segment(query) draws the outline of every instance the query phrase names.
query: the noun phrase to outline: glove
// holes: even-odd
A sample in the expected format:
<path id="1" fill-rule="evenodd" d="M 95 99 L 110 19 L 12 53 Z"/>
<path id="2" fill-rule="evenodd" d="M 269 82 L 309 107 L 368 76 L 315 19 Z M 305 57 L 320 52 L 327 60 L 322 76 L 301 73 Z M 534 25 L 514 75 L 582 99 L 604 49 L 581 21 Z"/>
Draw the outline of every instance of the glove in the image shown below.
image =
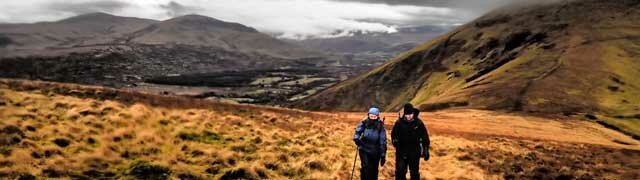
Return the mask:
<path id="1" fill-rule="evenodd" d="M 359 147 L 363 145 L 363 142 L 359 139 L 354 139 L 355 144 Z"/>
<path id="2" fill-rule="evenodd" d="M 384 165 L 386 161 L 387 160 L 383 157 L 380 162 L 380 165 L 381 167 L 384 166 Z"/>
<path id="3" fill-rule="evenodd" d="M 429 151 L 426 147 L 423 151 L 422 157 L 423 157 L 425 161 L 428 161 L 430 157 L 429 152 Z"/>

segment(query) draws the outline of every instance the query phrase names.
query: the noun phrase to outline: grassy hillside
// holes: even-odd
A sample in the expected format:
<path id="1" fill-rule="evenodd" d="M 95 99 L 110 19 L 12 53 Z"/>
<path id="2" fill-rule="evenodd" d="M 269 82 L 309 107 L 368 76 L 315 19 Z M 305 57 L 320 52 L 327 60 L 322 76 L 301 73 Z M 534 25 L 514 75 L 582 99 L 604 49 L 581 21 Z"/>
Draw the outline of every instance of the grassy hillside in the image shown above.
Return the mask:
<path id="1" fill-rule="evenodd" d="M 345 81 L 299 102 L 293 106 L 315 110 L 363 110 L 371 105 L 378 105 L 387 110 L 397 110 L 406 102 L 410 102 L 424 110 L 435 110 L 460 106 L 472 108 L 572 115 L 594 114 L 602 119 L 617 119 L 615 124 L 624 124 L 633 130 L 629 132 L 639 135 L 637 123 L 640 119 L 636 118 L 640 111 L 640 70 L 640 31 L 636 31 L 640 24 L 640 5 L 639 1 L 620 0 L 606 1 L 585 0 L 581 1 L 559 1 L 552 3 L 531 4 L 525 7 L 509 7 L 497 10 L 413 49 L 377 68 L 358 77 Z"/>
<path id="2" fill-rule="evenodd" d="M 172 97 L 150 95 L 104 88 L 52 83 L 9 80 L 3 79 L 0 85 L 0 179 L 26 178 L 123 179 L 347 179 L 350 174 L 355 148 L 351 140 L 353 129 L 361 117 L 362 113 L 323 113 L 257 106 L 227 104 Z M 636 179 L 640 176 L 636 159 L 640 158 L 639 143 L 620 134 L 600 127 L 596 124 L 574 120 L 558 121 L 491 112 L 467 111 L 422 115 L 429 126 L 432 140 L 431 158 L 429 162 L 421 161 L 421 174 L 428 179 L 577 178 L 595 178 Z M 381 177 L 386 179 L 393 178 L 394 149 L 389 145 L 388 162 L 380 171 Z M 493 123 L 510 123 L 510 131 L 490 130 L 496 128 Z M 388 118 L 387 126 L 393 125 L 393 118 Z M 545 130 L 534 128 L 538 126 L 550 127 Z M 458 122 L 453 128 L 450 121 Z M 571 127 L 571 133 L 567 133 L 567 127 Z"/>
<path id="3" fill-rule="evenodd" d="M 338 169 L 347 169 L 345 163 L 329 163 L 346 161 L 347 154 L 341 154 L 340 149 L 352 145 L 328 129 L 327 121 L 317 121 L 324 116 L 297 111 L 238 105 L 220 104 L 115 91 L 110 89 L 74 86 L 61 86 L 39 89 L 43 84 L 27 84 L 3 82 L 0 92 L 0 112 L 2 132 L 2 162 L 0 166 L 0 176 L 9 177 L 31 174 L 47 177 L 110 178 L 135 177 L 145 179 L 154 179 L 168 176 L 188 179 L 192 177 L 229 179 L 242 178 L 287 178 L 344 176 Z M 7 87 L 17 88 L 21 91 L 12 90 Z"/>

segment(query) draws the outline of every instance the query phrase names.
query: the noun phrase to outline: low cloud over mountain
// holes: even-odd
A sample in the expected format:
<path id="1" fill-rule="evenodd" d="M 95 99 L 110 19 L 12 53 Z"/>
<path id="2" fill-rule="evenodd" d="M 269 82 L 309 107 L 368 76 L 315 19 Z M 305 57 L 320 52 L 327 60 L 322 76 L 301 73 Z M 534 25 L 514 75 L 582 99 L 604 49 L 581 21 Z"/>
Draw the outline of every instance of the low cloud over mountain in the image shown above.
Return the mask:
<path id="1" fill-rule="evenodd" d="M 76 0 L 72 1 L 54 0 L 47 1 L 33 0 L 3 2 L 0 6 L 0 23 L 26 23 L 42 21 L 50 21 L 74 16 L 91 12 L 103 12 L 123 16 L 129 16 L 159 20 L 163 20 L 182 15 L 196 13 L 218 18 L 227 21 L 237 22 L 254 27 L 261 31 L 273 34 L 280 37 L 297 39 L 326 37 L 347 36 L 354 32 L 396 32 L 398 27 L 425 25 L 433 25 L 450 26 L 462 24 L 495 7 L 511 0 L 490 0 L 486 3 L 466 0 L 446 1 L 404 1 L 400 2 L 379 0 L 369 1 L 345 0 L 241 0 L 229 1 L 213 0 L 209 1 L 199 0 L 161 0 L 155 1 L 147 0 L 135 1 L 113 0 Z"/>

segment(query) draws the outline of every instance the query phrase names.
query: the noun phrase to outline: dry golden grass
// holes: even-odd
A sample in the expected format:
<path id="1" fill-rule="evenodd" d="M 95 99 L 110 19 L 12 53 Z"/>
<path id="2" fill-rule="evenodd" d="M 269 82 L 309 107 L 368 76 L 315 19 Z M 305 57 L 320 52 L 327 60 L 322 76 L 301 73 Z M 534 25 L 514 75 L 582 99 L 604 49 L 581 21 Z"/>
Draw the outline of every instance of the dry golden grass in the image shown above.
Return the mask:
<path id="1" fill-rule="evenodd" d="M 355 149 L 351 139 L 354 127 L 363 113 L 322 113 L 267 107 L 218 103 L 174 97 L 164 97 L 103 88 L 28 81 L 0 80 L 0 178 L 35 177 L 65 178 L 217 179 L 347 179 L 350 175 Z M 601 128 L 594 123 L 571 120 L 564 121 L 485 111 L 461 110 L 422 114 L 432 134 L 431 161 L 421 161 L 421 172 L 424 179 L 475 179 L 589 177 L 598 178 L 637 179 L 640 167 L 638 142 L 616 132 Z M 394 149 L 389 145 L 387 163 L 380 171 L 381 179 L 393 179 Z M 385 125 L 390 126 L 393 120 L 388 120 Z M 595 141 L 583 141 L 588 137 Z"/>
<path id="2" fill-rule="evenodd" d="M 118 178 L 133 175 L 134 165 L 143 162 L 164 167 L 170 167 L 171 177 L 180 177 L 220 178 L 228 176 L 263 178 L 330 177 L 345 176 L 334 172 L 338 169 L 347 167 L 346 155 L 342 155 L 339 148 L 351 145 L 339 135 L 334 133 L 327 121 L 321 120 L 321 115 L 296 111 L 238 105 L 211 104 L 211 106 L 236 106 L 220 110 L 204 108 L 188 108 L 197 104 L 190 104 L 182 109 L 168 100 L 152 105 L 141 102 L 123 102 L 119 100 L 99 100 L 99 97 L 83 98 L 52 92 L 43 93 L 44 89 L 24 90 L 17 91 L 10 88 L 24 87 L 5 83 L 0 92 L 0 101 L 7 103 L 0 107 L 0 128 L 17 127 L 24 135 L 18 135 L 19 142 L 6 144 L 10 150 L 1 160 L 4 164 L 0 169 L 1 174 L 6 177 L 15 177 L 25 174 L 53 177 L 114 177 Z M 56 144 L 56 139 L 70 142 L 67 146 Z M 86 89 L 78 88 L 77 93 L 85 93 L 90 87 Z"/>

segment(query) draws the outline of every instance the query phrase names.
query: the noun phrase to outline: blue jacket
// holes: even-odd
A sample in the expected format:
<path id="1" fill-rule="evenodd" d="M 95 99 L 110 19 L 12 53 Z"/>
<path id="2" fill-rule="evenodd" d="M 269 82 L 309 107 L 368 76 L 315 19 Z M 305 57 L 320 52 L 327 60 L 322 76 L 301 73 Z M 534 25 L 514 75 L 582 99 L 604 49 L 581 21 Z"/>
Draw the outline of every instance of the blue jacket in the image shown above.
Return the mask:
<path id="1" fill-rule="evenodd" d="M 363 145 L 359 148 L 363 150 L 369 154 L 376 155 L 380 155 L 381 157 L 385 157 L 387 148 L 387 144 L 386 131 L 383 122 L 379 120 L 372 121 L 367 118 L 359 123 L 355 129 L 354 140 L 359 139 L 362 141 Z"/>

